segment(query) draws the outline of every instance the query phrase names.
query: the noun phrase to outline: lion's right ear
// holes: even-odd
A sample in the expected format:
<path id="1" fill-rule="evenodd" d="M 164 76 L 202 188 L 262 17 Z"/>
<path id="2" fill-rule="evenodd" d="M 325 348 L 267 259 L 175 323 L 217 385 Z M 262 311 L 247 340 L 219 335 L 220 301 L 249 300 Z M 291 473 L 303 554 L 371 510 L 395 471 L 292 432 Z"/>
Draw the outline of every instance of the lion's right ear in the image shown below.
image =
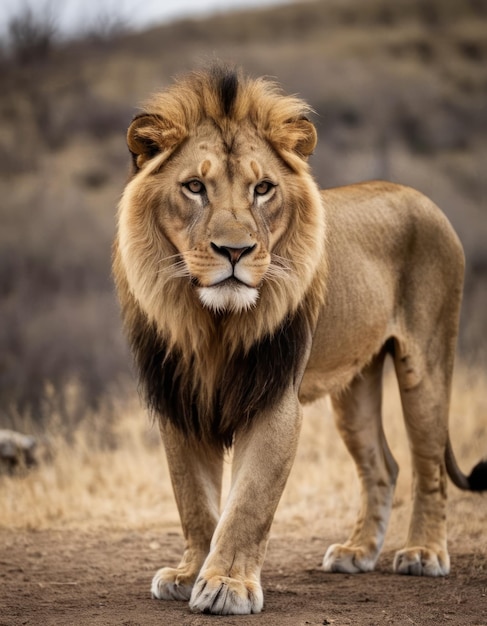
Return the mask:
<path id="1" fill-rule="evenodd" d="M 128 129 L 127 134 L 127 141 L 128 147 L 132 155 L 135 168 L 139 169 L 149 160 L 160 153 L 174 149 L 184 138 L 185 134 L 184 130 L 180 125 L 171 123 L 159 115 L 143 113 L 135 117 Z"/>

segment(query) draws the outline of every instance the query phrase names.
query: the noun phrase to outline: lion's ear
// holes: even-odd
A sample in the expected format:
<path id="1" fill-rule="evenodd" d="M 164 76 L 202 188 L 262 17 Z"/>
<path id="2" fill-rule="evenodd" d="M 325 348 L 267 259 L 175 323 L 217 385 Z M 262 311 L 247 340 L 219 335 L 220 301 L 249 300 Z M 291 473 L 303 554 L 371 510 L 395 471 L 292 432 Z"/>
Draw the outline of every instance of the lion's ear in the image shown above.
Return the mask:
<path id="1" fill-rule="evenodd" d="M 306 118 L 302 118 L 293 122 L 294 129 L 293 129 L 296 134 L 296 143 L 294 147 L 294 151 L 305 158 L 309 157 L 313 152 L 317 143 L 317 134 L 315 126 Z"/>
<path id="2" fill-rule="evenodd" d="M 144 163 L 160 153 L 166 151 L 171 150 L 183 140 L 184 136 L 184 131 L 179 125 L 170 123 L 159 115 L 143 113 L 134 118 L 127 132 L 127 141 L 128 147 L 133 157 L 134 165 L 139 170 Z"/>
<path id="3" fill-rule="evenodd" d="M 312 153 L 317 143 L 317 134 L 314 125 L 305 117 L 291 119 L 280 125 L 273 128 L 268 136 L 269 141 L 275 146 L 275 148 L 285 156 L 285 153 L 293 153 L 305 161 Z"/>

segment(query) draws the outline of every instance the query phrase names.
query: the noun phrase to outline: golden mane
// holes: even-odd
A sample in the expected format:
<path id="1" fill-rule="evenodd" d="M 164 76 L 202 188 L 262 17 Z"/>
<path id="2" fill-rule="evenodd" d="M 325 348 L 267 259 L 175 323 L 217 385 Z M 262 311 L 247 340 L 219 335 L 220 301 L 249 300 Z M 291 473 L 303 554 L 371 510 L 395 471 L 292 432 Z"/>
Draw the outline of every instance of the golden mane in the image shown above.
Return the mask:
<path id="1" fill-rule="evenodd" d="M 128 134 L 129 147 L 137 138 L 172 145 L 178 145 L 205 120 L 210 119 L 225 137 L 229 138 L 229 143 L 239 125 L 245 120 L 253 124 L 258 134 L 275 148 L 278 153 L 285 154 L 291 166 L 299 171 L 306 164 L 301 157 L 309 155 L 308 146 L 316 140 L 315 129 L 305 122 L 312 111 L 311 107 L 301 99 L 283 94 L 279 85 L 271 80 L 263 78 L 254 79 L 244 76 L 242 72 L 230 70 L 223 65 L 216 65 L 207 71 L 194 71 L 180 78 L 165 91 L 154 95 L 143 104 L 142 120 L 148 114 L 158 118 L 158 127 L 136 127 L 136 138 Z"/>
<path id="2" fill-rule="evenodd" d="M 249 423 L 253 414 L 276 398 L 302 359 L 298 345 L 305 345 L 304 336 L 312 332 L 324 297 L 326 272 L 325 251 L 325 219 L 318 190 L 305 160 L 315 145 L 316 132 L 305 116 L 311 109 L 297 97 L 283 96 L 275 83 L 262 79 L 253 80 L 219 66 L 207 72 L 195 72 L 181 79 L 166 91 L 151 98 L 129 128 L 128 144 L 134 160 L 134 176 L 125 189 L 119 208 L 119 232 L 115 247 L 114 270 L 126 327 L 147 401 L 158 415 L 174 417 L 186 432 L 230 443 L 238 420 Z M 176 278 L 164 273 L 166 259 L 174 257 L 174 247 L 160 230 L 147 206 L 157 201 L 159 188 L 154 176 L 201 125 L 210 121 L 229 154 L 243 122 L 278 155 L 289 182 L 287 207 L 289 224 L 273 252 L 287 267 L 280 277 L 264 280 L 255 306 L 248 310 L 218 315 L 204 307 L 195 295 L 194 287 L 186 277 Z M 272 374 L 262 368 L 271 357 L 274 362 L 284 354 L 289 356 Z M 237 377 L 248 381 L 248 385 L 229 393 Z M 293 335 L 295 345 L 288 344 Z"/>

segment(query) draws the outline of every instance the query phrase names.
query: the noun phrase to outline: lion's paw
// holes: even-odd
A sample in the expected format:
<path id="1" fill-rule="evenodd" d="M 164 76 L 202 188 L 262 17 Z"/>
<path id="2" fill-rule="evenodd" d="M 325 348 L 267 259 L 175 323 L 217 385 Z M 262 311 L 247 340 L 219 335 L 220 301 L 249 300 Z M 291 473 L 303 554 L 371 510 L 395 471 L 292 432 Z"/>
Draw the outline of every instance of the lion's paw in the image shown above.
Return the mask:
<path id="1" fill-rule="evenodd" d="M 339 544 L 332 544 L 326 551 L 323 561 L 323 569 L 328 572 L 352 573 L 350 574 L 372 571 L 375 566 L 376 558 L 365 552 L 362 548 L 356 547 L 350 547 Z"/>
<path id="2" fill-rule="evenodd" d="M 201 576 L 196 582 L 191 595 L 190 604 L 190 609 L 194 612 L 207 613 L 223 615 L 241 615 L 261 612 L 263 605 L 263 592 L 259 583 L 248 580 L 241 580 L 224 576 L 212 576 L 208 578 Z"/>
<path id="3" fill-rule="evenodd" d="M 194 581 L 186 575 L 181 573 L 178 569 L 166 567 L 158 570 L 152 579 L 151 592 L 153 597 L 160 600 L 180 600 L 185 601 L 189 600 L 193 586 Z"/>
<path id="4" fill-rule="evenodd" d="M 430 549 L 422 547 L 415 547 L 401 550 L 396 553 L 393 566 L 394 572 L 400 574 L 420 576 L 444 576 L 448 574 L 450 570 L 450 562 L 448 554 L 445 550 L 438 553 Z"/>

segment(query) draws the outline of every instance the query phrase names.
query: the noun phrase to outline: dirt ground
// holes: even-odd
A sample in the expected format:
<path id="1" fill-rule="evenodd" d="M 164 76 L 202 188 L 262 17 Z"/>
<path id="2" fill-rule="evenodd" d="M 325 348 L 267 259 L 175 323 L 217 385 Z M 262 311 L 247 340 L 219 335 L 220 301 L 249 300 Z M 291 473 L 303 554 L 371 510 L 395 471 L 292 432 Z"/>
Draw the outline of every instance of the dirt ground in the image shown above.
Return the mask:
<path id="1" fill-rule="evenodd" d="M 104 531 L 0 531 L 0 626 L 68 626 L 101 625 L 139 626 L 165 625 L 200 626 L 212 623 L 222 625 L 264 624 L 269 625 L 361 625 L 391 624 L 400 626 L 444 624 L 478 626 L 487 626 L 487 560 L 485 554 L 452 554 L 452 572 L 447 578 L 437 579 L 396 576 L 391 573 L 392 553 L 383 554 L 375 572 L 356 576 L 324 573 L 320 568 L 320 561 L 326 546 L 337 538 L 276 536 L 271 539 L 262 578 L 265 596 L 265 611 L 259 615 L 244 617 L 220 617 L 191 614 L 186 602 L 162 602 L 151 599 L 149 591 L 152 575 L 159 566 L 177 563 L 183 540 L 178 532 L 159 534 L 154 531 Z"/>

